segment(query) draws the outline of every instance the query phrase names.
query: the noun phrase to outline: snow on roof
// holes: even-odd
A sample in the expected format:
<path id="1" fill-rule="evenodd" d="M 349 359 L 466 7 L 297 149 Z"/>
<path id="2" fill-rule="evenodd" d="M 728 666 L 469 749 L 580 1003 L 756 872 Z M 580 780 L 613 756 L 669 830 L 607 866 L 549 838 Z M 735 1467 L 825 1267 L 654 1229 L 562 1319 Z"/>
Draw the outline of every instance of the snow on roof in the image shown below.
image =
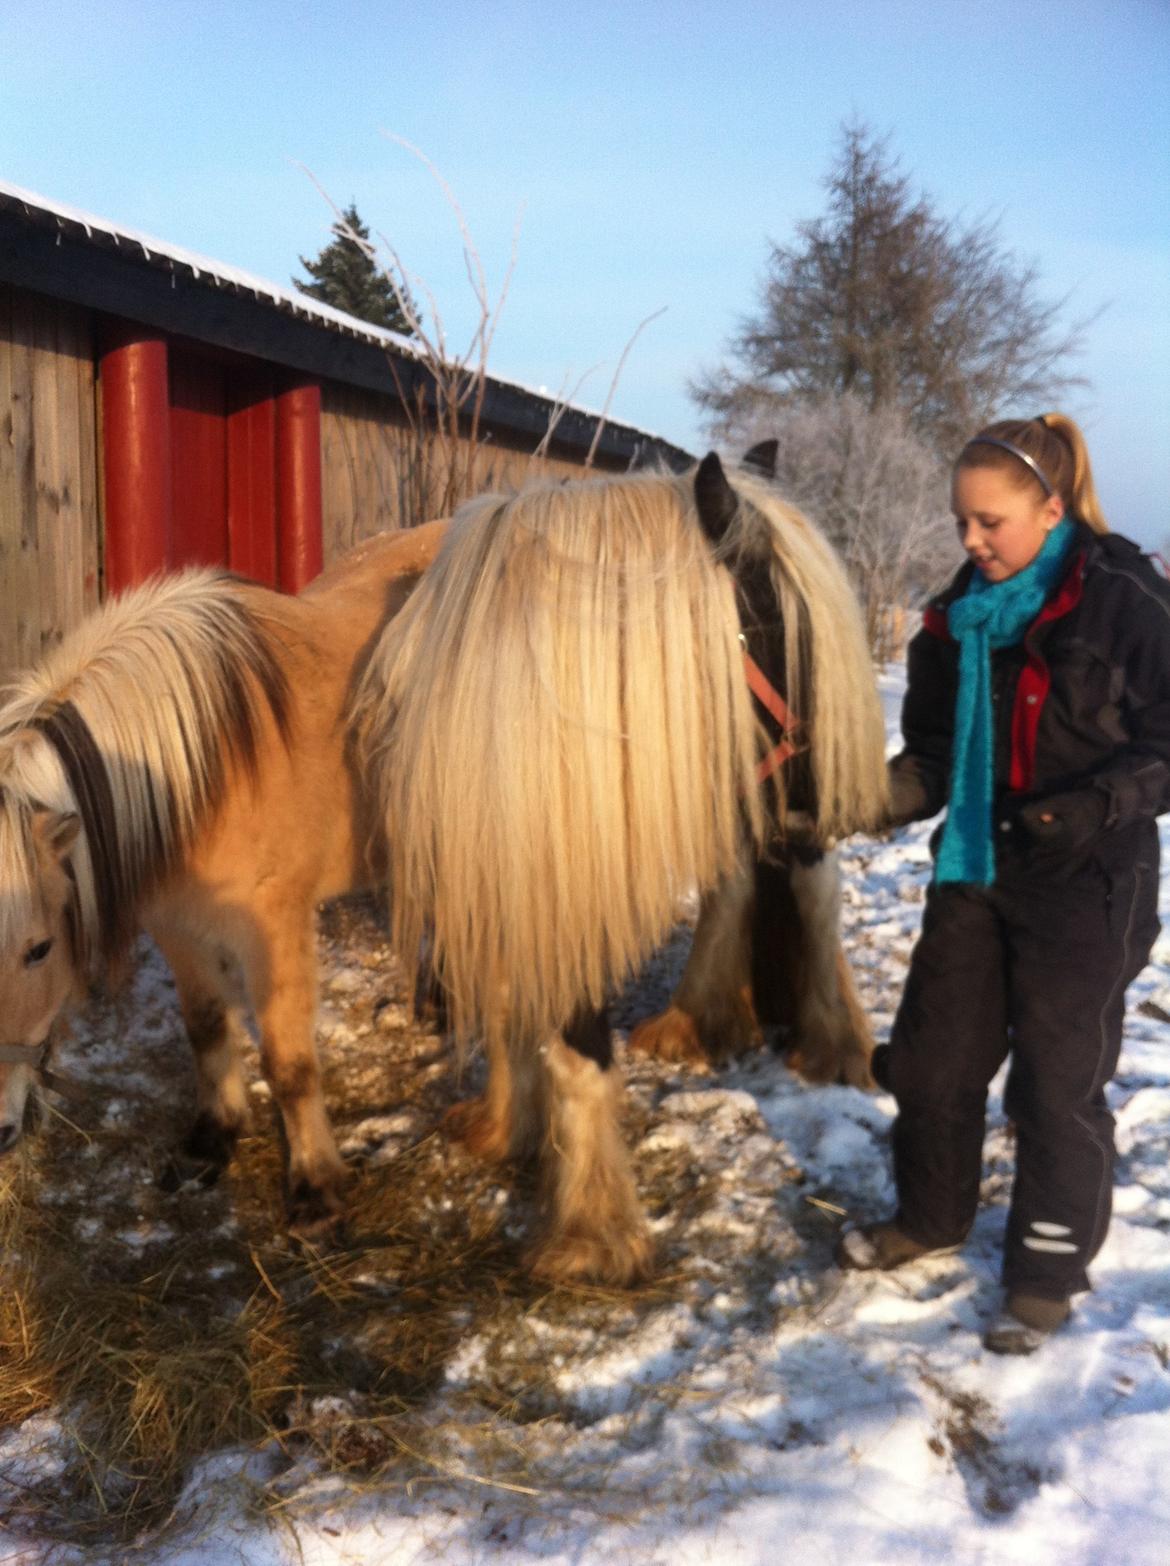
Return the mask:
<path id="1" fill-rule="evenodd" d="M 215 287 L 249 295 L 282 311 L 317 321 L 344 334 L 417 356 L 418 348 L 407 336 L 368 323 L 300 292 L 138 231 L 0 180 L 0 209 L 17 206 L 33 221 L 50 222 L 62 232 L 120 250 L 163 269 L 185 271 L 192 279 Z"/>
<path id="2" fill-rule="evenodd" d="M 249 296 L 285 313 L 311 321 L 342 334 L 419 359 L 422 351 L 411 338 L 357 318 L 305 294 L 211 258 L 0 180 L 0 211 L 17 207 L 32 221 L 102 247 L 113 248 L 161 269 L 184 272 L 195 282 Z M 537 400 L 552 404 L 557 400 L 545 389 L 537 389 L 520 381 L 492 374 L 488 378 L 497 385 L 509 387 Z M 658 434 L 610 417 L 606 425 L 666 445 Z M 567 408 L 588 418 L 601 418 L 601 412 L 573 402 Z"/>

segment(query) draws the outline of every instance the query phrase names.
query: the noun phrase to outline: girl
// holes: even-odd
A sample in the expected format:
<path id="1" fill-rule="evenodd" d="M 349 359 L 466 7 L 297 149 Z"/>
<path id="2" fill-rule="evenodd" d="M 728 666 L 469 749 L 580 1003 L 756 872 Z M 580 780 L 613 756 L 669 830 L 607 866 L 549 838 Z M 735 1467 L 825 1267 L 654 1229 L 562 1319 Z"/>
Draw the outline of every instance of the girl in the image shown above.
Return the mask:
<path id="1" fill-rule="evenodd" d="M 928 817 L 948 805 L 919 939 L 890 1042 L 874 1054 L 874 1077 L 898 1100 L 893 1142 L 898 1208 L 892 1220 L 845 1232 L 837 1254 L 843 1267 L 885 1269 L 960 1245 L 974 1220 L 979 1191 L 987 1087 L 1010 1050 L 1005 1107 L 1017 1130 L 1017 1164 L 1004 1249 L 1005 1311 L 983 1341 L 997 1352 L 1029 1352 L 1068 1318 L 1070 1296 L 1089 1287 L 1087 1266 L 1105 1239 L 1111 1208 L 1113 1121 L 1103 1096 L 1120 1054 L 1125 988 L 1144 966 L 1158 931 L 1158 814 L 1170 808 L 1170 588 L 1134 544 L 1109 532 L 1098 505 L 1083 437 L 1070 418 L 1050 415 L 989 425 L 965 445 L 954 468 L 952 503 L 968 562 L 925 614 L 924 627 L 910 644 L 903 726 L 905 749 L 891 764 L 895 824 Z"/>

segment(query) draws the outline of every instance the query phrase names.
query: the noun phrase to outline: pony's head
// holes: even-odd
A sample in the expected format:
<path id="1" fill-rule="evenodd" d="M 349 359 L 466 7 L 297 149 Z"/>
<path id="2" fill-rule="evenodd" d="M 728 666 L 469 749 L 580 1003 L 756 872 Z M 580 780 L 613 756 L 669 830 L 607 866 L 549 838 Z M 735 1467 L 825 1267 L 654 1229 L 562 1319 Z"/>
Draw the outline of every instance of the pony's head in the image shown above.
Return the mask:
<path id="1" fill-rule="evenodd" d="M 0 1155 L 17 1144 L 48 1052 L 54 1024 L 77 984 L 75 944 L 75 888 L 69 860 L 79 832 L 79 816 L 29 804 L 0 785 Z"/>

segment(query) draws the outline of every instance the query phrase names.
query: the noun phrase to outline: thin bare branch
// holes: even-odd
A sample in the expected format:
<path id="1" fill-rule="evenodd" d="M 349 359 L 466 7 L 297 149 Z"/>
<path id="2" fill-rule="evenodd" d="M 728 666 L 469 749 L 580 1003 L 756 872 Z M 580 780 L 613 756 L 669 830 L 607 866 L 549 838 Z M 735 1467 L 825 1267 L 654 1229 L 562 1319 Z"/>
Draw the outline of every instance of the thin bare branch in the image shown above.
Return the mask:
<path id="1" fill-rule="evenodd" d="M 667 312 L 668 307 L 664 306 L 642 320 L 628 340 L 619 358 L 593 437 L 585 462 L 586 469 L 591 467 L 607 420 L 610 407 L 625 363 L 634 344 L 644 328 Z"/>

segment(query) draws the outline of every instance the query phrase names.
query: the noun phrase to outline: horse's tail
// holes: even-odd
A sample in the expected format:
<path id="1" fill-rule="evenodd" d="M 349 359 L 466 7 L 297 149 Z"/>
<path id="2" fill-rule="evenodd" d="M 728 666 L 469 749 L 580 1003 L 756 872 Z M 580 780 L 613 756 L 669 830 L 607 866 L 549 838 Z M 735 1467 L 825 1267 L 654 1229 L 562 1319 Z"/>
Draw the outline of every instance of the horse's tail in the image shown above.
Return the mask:
<path id="1" fill-rule="evenodd" d="M 190 848 L 196 834 L 223 802 L 234 772 L 255 777 L 266 727 L 287 740 L 293 703 L 281 656 L 278 623 L 258 610 L 258 589 L 220 571 L 193 570 L 158 578 L 107 603 L 16 685 L 0 716 L 0 741 L 27 732 L 38 742 L 13 743 L 8 760 L 7 777 L 40 806 L 81 817 L 82 833 L 73 857 L 84 958 L 111 957 L 128 942 L 144 895 L 164 880 Z"/>

